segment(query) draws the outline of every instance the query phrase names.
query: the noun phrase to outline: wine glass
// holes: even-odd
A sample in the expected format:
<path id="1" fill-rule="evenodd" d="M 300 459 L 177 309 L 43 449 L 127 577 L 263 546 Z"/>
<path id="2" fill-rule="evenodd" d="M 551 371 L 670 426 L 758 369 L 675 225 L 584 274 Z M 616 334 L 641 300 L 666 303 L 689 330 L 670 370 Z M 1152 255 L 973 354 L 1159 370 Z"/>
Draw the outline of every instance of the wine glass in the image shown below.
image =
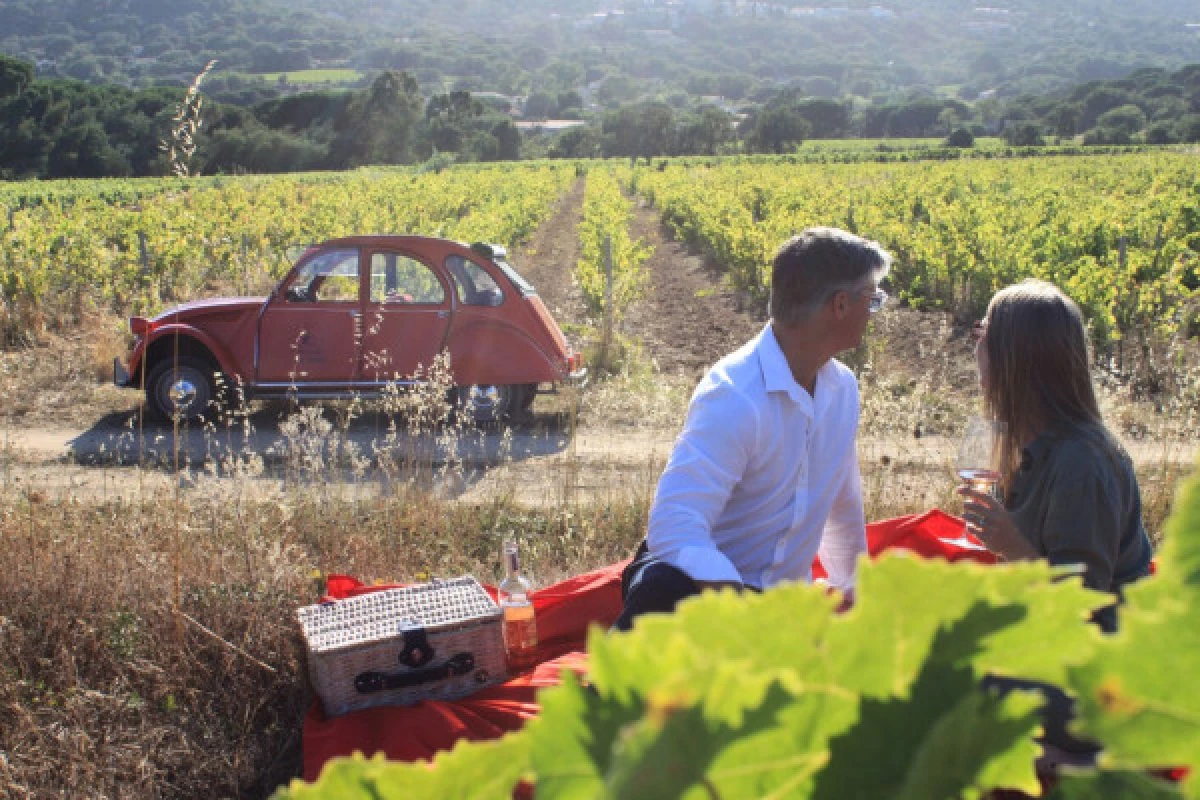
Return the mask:
<path id="1" fill-rule="evenodd" d="M 1005 422 L 975 417 L 969 419 L 959 448 L 956 464 L 957 475 L 970 489 L 996 497 L 1001 474 L 1000 463 L 1002 449 L 1001 444 L 1006 433 Z M 968 538 L 965 524 L 962 535 L 959 539 L 947 541 L 958 546 L 973 549 L 986 549 Z"/>

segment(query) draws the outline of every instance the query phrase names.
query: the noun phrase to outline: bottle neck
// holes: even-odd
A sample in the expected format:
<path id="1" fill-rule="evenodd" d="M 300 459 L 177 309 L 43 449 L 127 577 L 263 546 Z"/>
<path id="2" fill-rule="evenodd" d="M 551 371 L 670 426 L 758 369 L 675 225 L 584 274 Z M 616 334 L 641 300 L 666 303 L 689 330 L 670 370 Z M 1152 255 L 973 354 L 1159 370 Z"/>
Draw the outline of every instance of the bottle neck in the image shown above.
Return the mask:
<path id="1" fill-rule="evenodd" d="M 519 576 L 520 570 L 519 556 L 515 548 L 505 551 L 505 560 L 506 576 L 510 578 L 515 578 Z"/>

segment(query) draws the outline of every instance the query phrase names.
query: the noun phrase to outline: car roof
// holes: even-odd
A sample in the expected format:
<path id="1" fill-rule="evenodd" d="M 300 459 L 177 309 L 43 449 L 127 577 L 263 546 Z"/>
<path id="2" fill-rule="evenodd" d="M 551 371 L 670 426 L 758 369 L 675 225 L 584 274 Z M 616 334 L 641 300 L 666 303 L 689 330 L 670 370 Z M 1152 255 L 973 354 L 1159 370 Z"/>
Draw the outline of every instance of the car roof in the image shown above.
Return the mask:
<path id="1" fill-rule="evenodd" d="M 405 247 L 426 251 L 439 247 L 461 251 L 465 254 L 472 252 L 469 244 L 460 241 L 438 237 L 410 234 L 361 234 L 351 236 L 329 239 L 313 245 L 319 248 L 335 246 L 352 246 Z"/>

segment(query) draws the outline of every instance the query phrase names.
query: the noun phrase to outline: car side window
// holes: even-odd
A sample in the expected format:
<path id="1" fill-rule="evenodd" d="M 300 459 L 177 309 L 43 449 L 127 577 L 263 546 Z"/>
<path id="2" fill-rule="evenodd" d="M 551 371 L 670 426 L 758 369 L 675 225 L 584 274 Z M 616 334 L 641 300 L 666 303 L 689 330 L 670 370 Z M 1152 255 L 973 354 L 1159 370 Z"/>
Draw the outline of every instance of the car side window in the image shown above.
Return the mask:
<path id="1" fill-rule="evenodd" d="M 304 264 L 297 273 L 286 291 L 285 300 L 290 303 L 305 302 L 356 303 L 359 298 L 359 252 L 355 249 L 337 249 L 319 254 Z"/>
<path id="2" fill-rule="evenodd" d="M 442 304 L 445 300 L 445 290 L 433 271 L 423 263 L 410 257 L 395 253 L 375 253 L 371 260 L 370 302 L 375 303 L 400 304 Z"/>
<path id="3" fill-rule="evenodd" d="M 465 305 L 488 306 L 496 307 L 504 302 L 504 292 L 489 273 L 472 261 L 461 256 L 451 254 L 446 261 L 446 265 L 454 279 L 459 301 Z"/>

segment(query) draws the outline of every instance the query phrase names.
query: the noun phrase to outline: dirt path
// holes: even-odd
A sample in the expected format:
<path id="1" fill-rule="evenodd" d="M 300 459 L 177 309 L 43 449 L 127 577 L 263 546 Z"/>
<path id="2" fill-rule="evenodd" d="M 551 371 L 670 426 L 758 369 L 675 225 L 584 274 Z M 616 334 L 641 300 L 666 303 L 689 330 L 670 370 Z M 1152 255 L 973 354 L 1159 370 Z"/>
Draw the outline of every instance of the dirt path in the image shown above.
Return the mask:
<path id="1" fill-rule="evenodd" d="M 580 177 L 558 202 L 556 209 L 538 228 L 528 242 L 514 249 L 514 262 L 521 274 L 535 286 L 542 300 L 568 336 L 571 344 L 577 348 L 582 344 L 578 339 L 578 326 L 587 321 L 587 310 L 580 289 L 573 279 L 574 268 L 580 257 L 580 245 L 577 231 L 582 213 L 585 179 Z"/>
<path id="2" fill-rule="evenodd" d="M 645 298 L 628 312 L 623 325 L 624 330 L 640 338 L 660 370 L 698 377 L 717 360 L 755 336 L 766 322 L 766 311 L 732 290 L 724 283 L 722 270 L 700 255 L 690 252 L 685 244 L 672 240 L 662 224 L 657 210 L 638 201 L 630 232 L 633 239 L 642 238 L 655 248 L 645 266 L 650 279 Z"/>

